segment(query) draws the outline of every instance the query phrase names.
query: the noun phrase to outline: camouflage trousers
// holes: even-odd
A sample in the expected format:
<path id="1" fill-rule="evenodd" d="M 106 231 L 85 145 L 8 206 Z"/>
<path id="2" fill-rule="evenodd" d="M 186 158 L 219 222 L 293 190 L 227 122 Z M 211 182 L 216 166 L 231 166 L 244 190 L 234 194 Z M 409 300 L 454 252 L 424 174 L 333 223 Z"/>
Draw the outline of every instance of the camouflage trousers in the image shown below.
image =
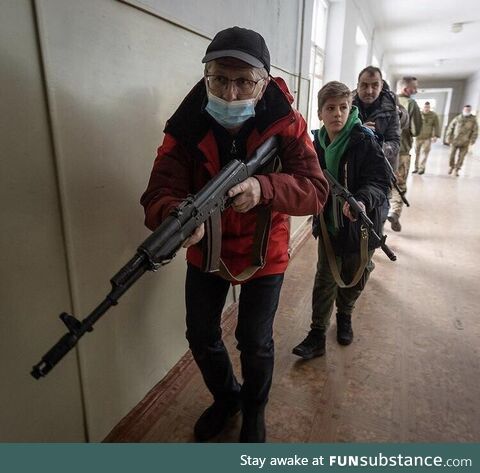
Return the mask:
<path id="1" fill-rule="evenodd" d="M 450 155 L 450 161 L 449 163 L 451 168 L 458 170 L 460 170 L 463 164 L 466 153 L 467 154 L 469 146 L 468 145 L 464 146 L 459 146 L 451 145 L 450 148 L 451 148 Z M 459 159 L 455 160 L 455 156 L 457 152 L 458 149 L 458 158 Z"/>
<path id="2" fill-rule="evenodd" d="M 420 171 L 424 171 L 426 164 L 431 148 L 431 139 L 424 139 L 422 140 L 416 139 L 415 150 L 416 157 L 415 158 L 415 170 Z M 421 159 L 421 154 L 423 150 L 423 159 Z"/>
<path id="3" fill-rule="evenodd" d="M 340 288 L 335 281 L 330 269 L 322 237 L 318 237 L 318 257 L 317 266 L 312 297 L 312 316 L 311 329 L 318 329 L 322 331 L 326 331 L 329 325 L 332 312 L 335 302 L 337 308 L 337 312 L 344 314 L 351 315 L 354 309 L 356 301 L 361 294 L 375 266 L 372 260 L 374 250 L 368 251 L 369 259 L 363 274 L 358 283 L 354 287 L 348 288 Z M 339 271 L 344 282 L 348 284 L 352 279 L 360 264 L 360 252 L 350 253 L 336 259 Z"/>
<path id="4" fill-rule="evenodd" d="M 398 168 L 396 172 L 397 182 L 398 186 L 401 191 L 406 191 L 407 187 L 406 183 L 408 175 L 410 164 L 411 158 L 409 154 L 399 155 L 399 164 Z M 404 204 L 398 191 L 393 187 L 392 194 L 390 200 L 390 213 L 395 213 L 400 217 Z"/>

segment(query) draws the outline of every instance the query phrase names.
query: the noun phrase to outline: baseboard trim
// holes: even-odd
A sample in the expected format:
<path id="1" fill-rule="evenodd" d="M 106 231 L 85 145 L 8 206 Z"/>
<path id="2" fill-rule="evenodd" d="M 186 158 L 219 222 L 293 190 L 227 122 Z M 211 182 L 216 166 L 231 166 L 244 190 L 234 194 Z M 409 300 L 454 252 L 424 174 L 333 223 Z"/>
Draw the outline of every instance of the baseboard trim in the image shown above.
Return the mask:
<path id="1" fill-rule="evenodd" d="M 302 223 L 292 236 L 290 241 L 289 250 L 290 258 L 293 258 L 297 252 L 311 235 L 311 227 L 312 217 L 309 217 Z"/>

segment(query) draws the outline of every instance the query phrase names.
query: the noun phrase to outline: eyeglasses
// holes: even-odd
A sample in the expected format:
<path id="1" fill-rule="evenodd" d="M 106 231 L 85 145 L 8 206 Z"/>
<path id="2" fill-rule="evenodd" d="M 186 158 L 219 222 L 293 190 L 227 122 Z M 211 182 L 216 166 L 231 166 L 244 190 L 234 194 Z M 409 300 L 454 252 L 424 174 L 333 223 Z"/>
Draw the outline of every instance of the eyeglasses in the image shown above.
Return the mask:
<path id="1" fill-rule="evenodd" d="M 233 82 L 238 94 L 247 96 L 253 93 L 257 85 L 261 81 L 266 79 L 262 78 L 256 81 L 251 80 L 243 78 L 229 79 L 227 77 L 220 75 L 207 75 L 206 77 L 208 86 L 211 92 L 215 94 L 222 93 L 227 90 L 230 82 Z"/>

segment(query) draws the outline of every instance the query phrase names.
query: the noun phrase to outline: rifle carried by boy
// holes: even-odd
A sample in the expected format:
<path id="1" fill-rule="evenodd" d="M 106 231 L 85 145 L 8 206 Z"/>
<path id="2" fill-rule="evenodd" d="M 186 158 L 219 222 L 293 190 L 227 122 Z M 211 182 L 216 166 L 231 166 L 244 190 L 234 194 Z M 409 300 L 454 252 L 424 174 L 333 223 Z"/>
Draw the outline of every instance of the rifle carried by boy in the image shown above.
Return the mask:
<path id="1" fill-rule="evenodd" d="M 396 260 L 396 256 L 386 243 L 386 234 L 382 238 L 376 233 L 373 223 L 367 215 L 364 209 L 360 206 L 358 201 L 356 200 L 351 192 L 340 184 L 327 169 L 323 169 L 323 172 L 329 184 L 331 192 L 336 196 L 339 197 L 348 202 L 352 213 L 355 217 L 359 218 L 370 236 L 378 243 L 383 252 L 387 255 L 390 260 L 394 261 Z"/>

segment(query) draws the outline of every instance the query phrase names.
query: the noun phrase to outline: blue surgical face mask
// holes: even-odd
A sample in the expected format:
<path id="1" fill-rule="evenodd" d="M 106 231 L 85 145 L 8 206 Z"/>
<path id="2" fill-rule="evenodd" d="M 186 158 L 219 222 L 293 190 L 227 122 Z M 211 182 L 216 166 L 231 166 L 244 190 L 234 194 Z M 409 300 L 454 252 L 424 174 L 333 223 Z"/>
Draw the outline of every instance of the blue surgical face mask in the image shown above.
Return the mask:
<path id="1" fill-rule="evenodd" d="M 214 95 L 207 90 L 208 98 L 208 102 L 205 109 L 220 125 L 228 129 L 236 128 L 240 126 L 250 118 L 255 116 L 256 97 L 251 99 L 242 100 L 238 100 L 230 102 L 224 100 Z"/>

